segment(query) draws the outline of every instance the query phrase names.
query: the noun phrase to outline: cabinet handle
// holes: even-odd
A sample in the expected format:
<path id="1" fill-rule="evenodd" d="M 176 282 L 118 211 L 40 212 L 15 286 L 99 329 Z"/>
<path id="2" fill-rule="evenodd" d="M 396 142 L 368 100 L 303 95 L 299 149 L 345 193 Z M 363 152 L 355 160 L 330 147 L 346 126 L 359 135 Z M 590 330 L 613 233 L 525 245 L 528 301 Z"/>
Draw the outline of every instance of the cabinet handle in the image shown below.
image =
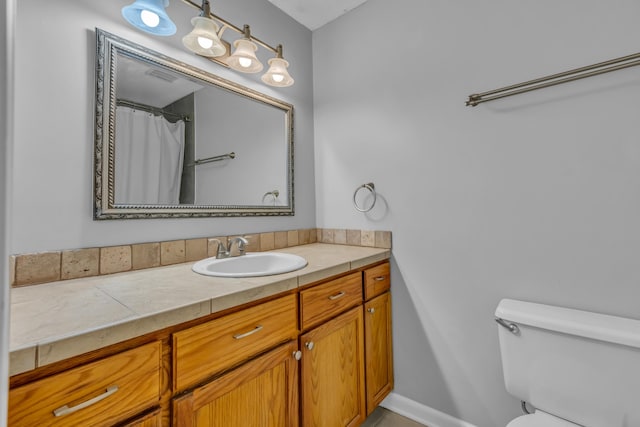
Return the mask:
<path id="1" fill-rule="evenodd" d="M 379 277 L 375 277 L 374 280 L 377 281 L 382 281 L 386 279 L 386 276 L 377 276 Z"/>
<path id="2" fill-rule="evenodd" d="M 294 351 L 292 355 L 293 355 L 294 359 L 298 361 L 301 360 L 302 356 L 302 352 L 298 350 L 296 351 Z"/>
<path id="3" fill-rule="evenodd" d="M 119 390 L 119 388 L 116 384 L 108 387 L 104 393 L 84 402 L 72 407 L 65 405 L 53 411 L 54 416 L 58 417 L 70 414 L 90 406 L 110 396 Z"/>
<path id="4" fill-rule="evenodd" d="M 372 308 L 368 308 L 367 311 L 368 312 L 372 314 L 376 313 L 375 312 L 375 308 L 371 307 Z"/>
<path id="5" fill-rule="evenodd" d="M 305 343 L 305 347 L 309 350 L 313 350 L 314 346 L 314 343 L 311 341 Z"/>
<path id="6" fill-rule="evenodd" d="M 343 291 L 340 291 L 340 292 L 334 295 L 329 296 L 328 299 L 334 301 L 332 300 L 336 300 L 346 295 L 347 294 Z"/>
<path id="7" fill-rule="evenodd" d="M 263 329 L 263 327 L 262 325 L 258 325 L 252 330 L 241 334 L 237 334 L 233 335 L 233 338 L 237 340 L 247 337 Z"/>

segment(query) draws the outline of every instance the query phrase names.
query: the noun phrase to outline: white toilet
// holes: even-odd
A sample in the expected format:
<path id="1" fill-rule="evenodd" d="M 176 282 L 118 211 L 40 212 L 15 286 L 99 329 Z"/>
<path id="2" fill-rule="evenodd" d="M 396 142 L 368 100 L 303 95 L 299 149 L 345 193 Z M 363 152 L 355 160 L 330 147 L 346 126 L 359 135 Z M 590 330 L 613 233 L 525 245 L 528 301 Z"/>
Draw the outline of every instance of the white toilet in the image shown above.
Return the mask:
<path id="1" fill-rule="evenodd" d="M 511 421 L 506 427 L 640 427 L 640 320 L 636 320 L 552 306 L 506 299 L 500 302 L 495 312 L 498 328 L 504 378 L 507 391 L 536 409 L 532 414 L 521 416 Z"/>

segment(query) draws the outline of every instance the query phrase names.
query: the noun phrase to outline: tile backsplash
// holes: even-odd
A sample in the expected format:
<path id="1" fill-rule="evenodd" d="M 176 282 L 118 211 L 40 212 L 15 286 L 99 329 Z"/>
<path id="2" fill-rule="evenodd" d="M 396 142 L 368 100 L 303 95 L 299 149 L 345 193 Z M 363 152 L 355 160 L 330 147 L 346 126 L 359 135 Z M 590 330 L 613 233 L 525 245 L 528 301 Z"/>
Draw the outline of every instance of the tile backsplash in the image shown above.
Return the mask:
<path id="1" fill-rule="evenodd" d="M 220 236 L 215 237 L 143 243 L 115 246 L 89 248 L 14 255 L 10 256 L 10 280 L 13 287 L 38 284 L 55 281 L 102 275 L 195 261 L 216 255 L 217 240 L 226 243 L 235 236 Z M 374 247 L 391 249 L 391 231 L 328 229 L 318 229 L 314 228 L 241 235 L 249 241 L 247 252 L 266 251 L 319 242 L 324 243 Z"/>

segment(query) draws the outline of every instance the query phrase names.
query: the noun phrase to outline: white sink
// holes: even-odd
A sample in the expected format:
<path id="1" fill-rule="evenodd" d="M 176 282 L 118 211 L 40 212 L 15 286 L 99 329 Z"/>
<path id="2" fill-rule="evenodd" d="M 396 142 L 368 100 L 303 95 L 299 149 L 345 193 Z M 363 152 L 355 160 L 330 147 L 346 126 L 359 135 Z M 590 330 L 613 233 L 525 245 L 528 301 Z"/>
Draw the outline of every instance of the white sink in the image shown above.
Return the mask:
<path id="1" fill-rule="evenodd" d="M 252 277 L 265 276 L 285 273 L 301 269 L 307 265 L 306 259 L 297 255 L 287 253 L 273 252 L 260 252 L 256 253 L 248 253 L 244 255 L 220 259 L 214 258 L 209 258 L 196 262 L 191 269 L 195 272 L 203 275 L 221 277 Z"/>

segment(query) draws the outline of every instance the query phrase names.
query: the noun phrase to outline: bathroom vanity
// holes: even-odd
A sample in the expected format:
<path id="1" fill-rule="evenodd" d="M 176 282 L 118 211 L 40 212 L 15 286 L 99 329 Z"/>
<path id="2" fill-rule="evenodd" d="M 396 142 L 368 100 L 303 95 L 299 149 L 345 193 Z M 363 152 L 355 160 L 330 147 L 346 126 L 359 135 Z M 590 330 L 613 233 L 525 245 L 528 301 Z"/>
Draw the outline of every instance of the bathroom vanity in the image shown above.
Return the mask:
<path id="1" fill-rule="evenodd" d="M 246 280 L 205 277 L 193 273 L 187 264 L 73 281 L 80 287 L 92 286 L 114 294 L 126 281 L 143 289 L 157 287 L 157 294 L 151 292 L 147 306 L 158 306 L 144 315 L 133 316 L 102 326 L 41 339 L 35 346 L 35 367 L 11 376 L 9 424 L 13 426 L 29 425 L 228 426 L 358 426 L 393 388 L 393 365 L 391 335 L 389 249 L 312 244 L 286 249 L 307 258 L 309 264 L 304 269 L 281 275 Z M 193 282 L 195 300 L 187 305 L 177 293 L 173 310 L 166 300 L 169 283 L 181 277 L 183 283 L 173 292 L 189 292 L 184 283 Z M 31 354 L 26 346 L 12 354 L 12 362 L 25 364 Z M 204 313 L 182 316 L 186 308 L 198 306 Z M 122 292 L 117 296 L 123 305 L 127 304 Z M 49 362 L 46 358 L 54 354 L 60 359 Z M 201 297 L 206 288 L 211 295 Z"/>

